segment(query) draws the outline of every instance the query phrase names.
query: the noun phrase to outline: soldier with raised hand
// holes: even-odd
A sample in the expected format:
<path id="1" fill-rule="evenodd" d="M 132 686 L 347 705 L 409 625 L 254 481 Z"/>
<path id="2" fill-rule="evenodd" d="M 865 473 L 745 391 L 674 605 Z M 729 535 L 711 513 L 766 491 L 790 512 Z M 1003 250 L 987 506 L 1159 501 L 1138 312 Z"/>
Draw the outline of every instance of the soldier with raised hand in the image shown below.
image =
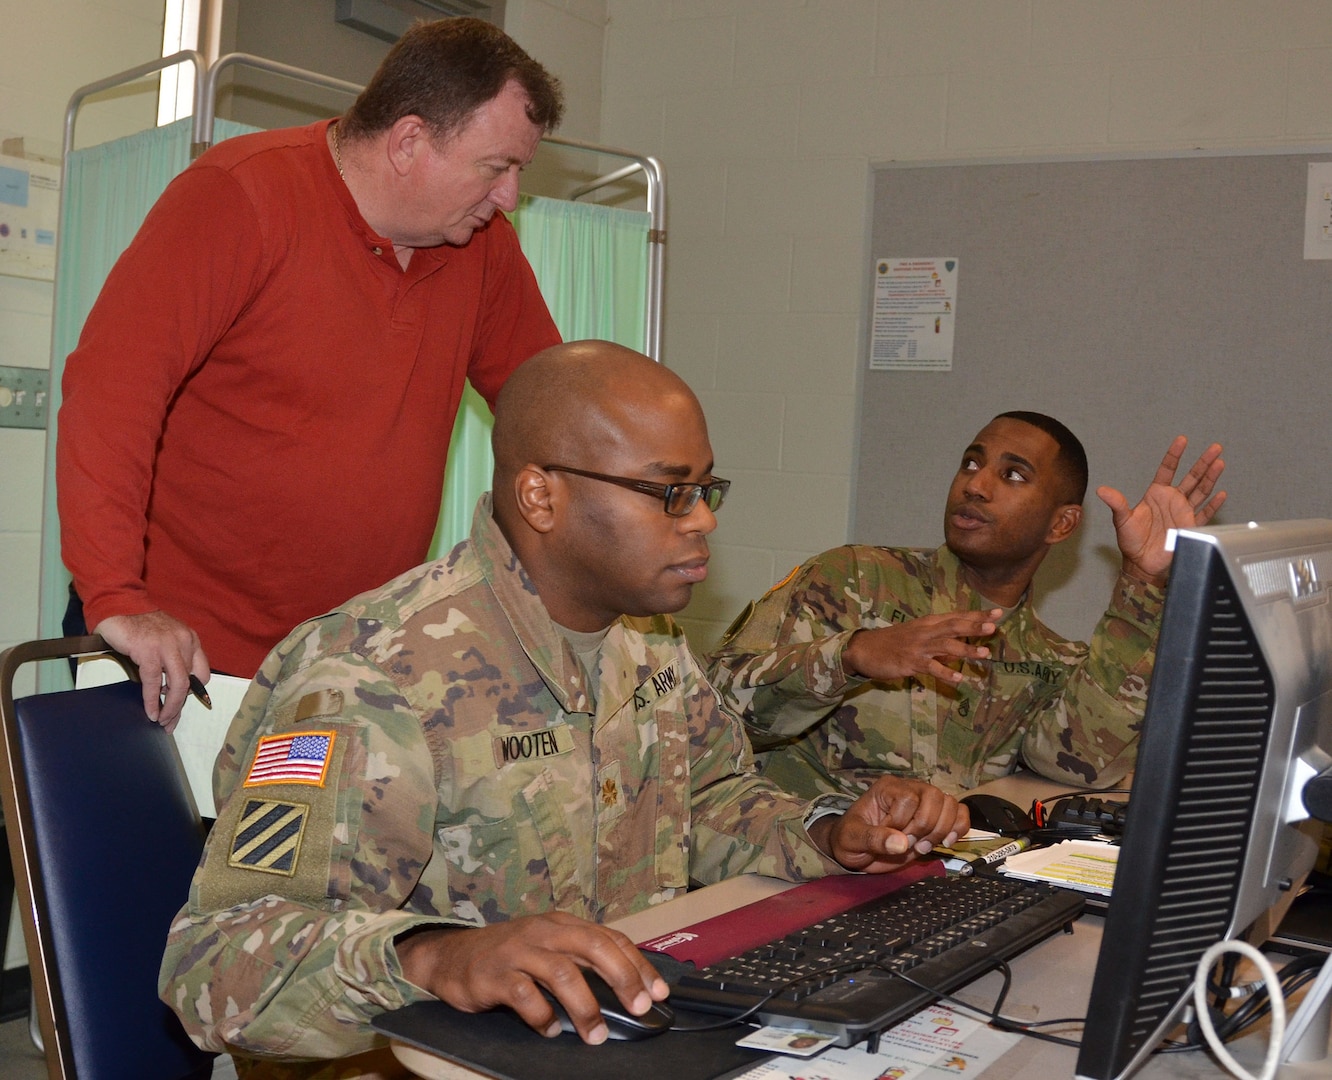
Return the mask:
<path id="1" fill-rule="evenodd" d="M 558 996 L 585 1041 L 599 1044 L 608 1034 L 580 968 L 596 970 L 636 1015 L 667 996 L 667 986 L 626 937 L 602 923 L 669 899 L 690 884 L 751 872 L 798 880 L 836 872 L 893 870 L 967 829 L 966 811 L 924 782 L 887 778 L 861 798 L 796 799 L 755 773 L 741 723 L 723 713 L 669 612 L 680 609 L 706 575 L 708 542 L 729 483 L 715 475 L 704 416 L 681 379 L 638 353 L 601 341 L 548 348 L 517 369 L 496 403 L 494 491 L 478 505 L 470 538 L 450 553 L 297 628 L 264 662 L 233 724 L 215 776 L 220 813 L 188 903 L 171 930 L 160 992 L 201 1045 L 265 1063 L 261 1076 L 335 1075 L 298 1060 L 362 1056 L 338 1066 L 338 1077 L 384 1075 L 383 1041 L 367 1025 L 377 1012 L 436 996 L 467 1012 L 509 1006 L 536 1030 L 553 1036 L 560 1028 L 541 986 Z"/>
<path id="2" fill-rule="evenodd" d="M 1044 414 L 1021 411 L 997 415 L 968 445 L 947 495 L 943 546 L 934 551 L 848 544 L 813 557 L 738 616 L 709 660 L 708 675 L 731 710 L 744 717 L 763 773 L 787 790 L 811 797 L 826 792 L 858 793 L 884 773 L 921 778 L 956 794 L 1013 771 L 1020 763 L 1071 786 L 1110 787 L 1133 767 L 1171 556 L 1164 545 L 1169 528 L 1207 524 L 1226 498 L 1213 490 L 1224 468 L 1219 444 L 1211 444 L 1177 483 L 1175 477 L 1188 441 L 1174 439 L 1146 492 L 1135 506 L 1110 486 L 1096 491 L 1112 512 L 1122 563 L 1108 607 L 1088 643 L 1064 640 L 1039 622 L 1031 601 L 1031 581 L 1051 548 L 1071 536 L 1081 522 L 1089 469 L 1082 445 L 1062 423 Z"/>

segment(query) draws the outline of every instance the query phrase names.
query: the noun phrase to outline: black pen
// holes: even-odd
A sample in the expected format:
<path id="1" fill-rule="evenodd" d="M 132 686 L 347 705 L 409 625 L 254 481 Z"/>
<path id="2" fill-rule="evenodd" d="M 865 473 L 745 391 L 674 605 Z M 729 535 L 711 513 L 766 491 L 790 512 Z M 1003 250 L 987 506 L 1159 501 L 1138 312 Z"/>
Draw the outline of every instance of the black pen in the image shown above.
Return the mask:
<path id="1" fill-rule="evenodd" d="M 975 864 L 994 866 L 1001 864 L 1010 856 L 1025 850 L 1031 846 L 1031 838 L 1027 836 L 1020 836 L 1010 842 L 982 855 L 961 867 L 959 873 L 963 876 L 967 876 L 975 872 Z"/>
<path id="2" fill-rule="evenodd" d="M 189 676 L 189 681 L 190 689 L 194 696 L 206 707 L 211 710 L 212 703 L 203 683 L 192 672 Z"/>

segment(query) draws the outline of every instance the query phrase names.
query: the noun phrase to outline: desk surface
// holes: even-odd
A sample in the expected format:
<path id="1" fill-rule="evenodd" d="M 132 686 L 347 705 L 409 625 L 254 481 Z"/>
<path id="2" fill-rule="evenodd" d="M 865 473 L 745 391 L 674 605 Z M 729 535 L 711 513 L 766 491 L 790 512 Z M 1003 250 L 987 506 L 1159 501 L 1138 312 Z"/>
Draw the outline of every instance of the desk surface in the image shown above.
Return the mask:
<path id="1" fill-rule="evenodd" d="M 1058 934 L 1029 949 L 1011 962 L 1012 981 L 1004 1014 L 1022 1020 L 1085 1016 L 1103 925 L 1102 918 L 1084 914 L 1070 934 Z M 671 902 L 619 920 L 613 924 L 636 941 L 645 941 L 791 888 L 791 883 L 754 876 L 743 876 L 687 894 Z M 1052 1080 L 1074 1077 L 1077 1049 L 1025 1038 L 983 1072 L 978 1080 Z M 1147 1080 L 1210 1080 L 1231 1075 L 1206 1053 L 1198 1052 L 1152 1057 L 1135 1076 Z M 428 1080 L 473 1080 L 480 1075 L 413 1048 L 395 1044 L 393 1050 L 405 1066 Z M 986 785 L 986 789 L 1023 805 L 1054 791 L 1051 782 L 1029 777 L 1011 777 Z M 1253 1073 L 1258 1073 L 1266 1046 L 1266 1027 L 1228 1046 L 1232 1054 Z M 1002 977 L 995 971 L 967 985 L 955 995 L 967 1003 L 988 1008 L 1001 989 Z M 1329 1062 L 1283 1067 L 1279 1080 L 1329 1077 Z M 1078 1039 L 1081 1029 L 1069 1028 L 1068 1037 Z"/>

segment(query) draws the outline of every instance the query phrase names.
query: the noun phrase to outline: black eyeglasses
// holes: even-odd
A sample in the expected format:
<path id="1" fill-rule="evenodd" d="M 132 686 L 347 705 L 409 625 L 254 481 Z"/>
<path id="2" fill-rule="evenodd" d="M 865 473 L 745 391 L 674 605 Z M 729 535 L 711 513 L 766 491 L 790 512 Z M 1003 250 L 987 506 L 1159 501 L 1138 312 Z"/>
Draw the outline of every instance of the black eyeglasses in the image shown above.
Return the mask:
<path id="1" fill-rule="evenodd" d="M 689 514 L 702 498 L 710 511 L 715 512 L 720 508 L 730 487 L 730 481 L 715 477 L 707 483 L 660 484 L 644 480 L 609 475 L 558 465 L 544 465 L 546 471 L 563 472 L 614 484 L 662 499 L 665 513 L 674 517 L 683 517 Z"/>

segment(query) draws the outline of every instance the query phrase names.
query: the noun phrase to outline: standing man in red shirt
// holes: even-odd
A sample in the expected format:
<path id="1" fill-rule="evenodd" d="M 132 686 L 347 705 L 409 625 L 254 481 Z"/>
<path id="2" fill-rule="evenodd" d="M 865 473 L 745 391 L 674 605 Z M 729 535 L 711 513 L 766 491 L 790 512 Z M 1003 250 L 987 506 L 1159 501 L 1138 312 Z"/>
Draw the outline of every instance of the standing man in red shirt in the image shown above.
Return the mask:
<path id="1" fill-rule="evenodd" d="M 66 364 L 57 449 L 57 486 L 63 556 L 88 625 L 140 667 L 147 715 L 170 728 L 178 719 L 191 674 L 206 682 L 211 667 L 247 678 L 291 627 L 423 561 L 434 532 L 453 422 L 466 377 L 490 403 L 517 365 L 560 339 L 504 212 L 516 208 L 519 174 L 563 112 L 560 84 L 496 26 L 460 17 L 416 25 L 396 44 L 349 112 L 338 120 L 233 138 L 209 150 L 171 183 L 110 275 Z"/>

